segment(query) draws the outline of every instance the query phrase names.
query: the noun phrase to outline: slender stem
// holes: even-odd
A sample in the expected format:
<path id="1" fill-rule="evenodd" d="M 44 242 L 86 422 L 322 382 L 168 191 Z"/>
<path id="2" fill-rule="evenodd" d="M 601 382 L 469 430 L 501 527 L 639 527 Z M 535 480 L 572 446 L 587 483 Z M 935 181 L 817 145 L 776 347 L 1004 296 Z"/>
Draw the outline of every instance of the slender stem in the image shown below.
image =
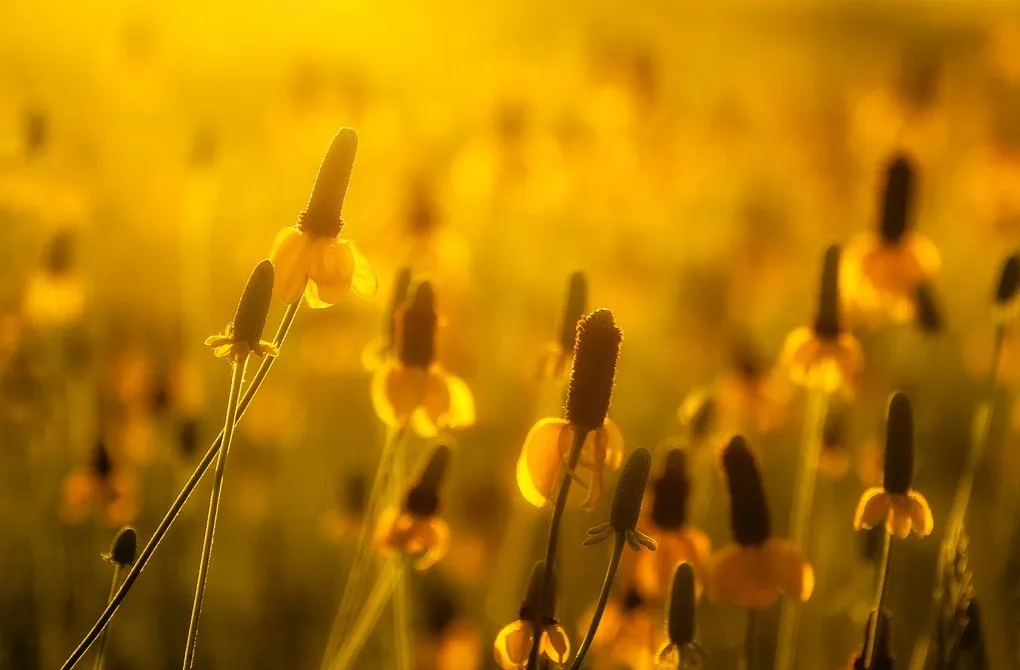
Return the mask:
<path id="1" fill-rule="evenodd" d="M 565 510 L 572 479 L 569 474 L 564 473 L 561 480 L 550 523 L 548 540 L 545 557 L 543 580 L 543 594 L 550 586 L 555 568 L 554 566 L 558 544 L 558 538 L 561 520 Z M 574 425 L 574 437 L 567 461 L 567 467 L 571 472 L 576 468 L 588 431 Z M 540 636 L 536 635 L 530 652 L 528 668 L 538 668 L 538 660 L 540 645 Z"/>
<path id="2" fill-rule="evenodd" d="M 226 463 L 232 441 L 236 419 L 240 391 L 248 360 L 247 356 L 234 363 L 223 432 L 222 447 L 217 458 L 204 535 L 196 588 L 190 619 L 183 664 L 184 670 L 189 670 L 193 667 L 201 612 L 204 600 L 221 496 Z"/>
<path id="3" fill-rule="evenodd" d="M 96 640 L 112 618 L 162 540 L 179 515 L 181 510 L 219 452 L 223 437 L 222 431 L 205 454 L 143 549 L 115 595 L 92 628 L 64 663 L 60 670 L 71 670 Z M 239 403 L 237 416 L 239 421 L 247 409 L 276 359 L 265 356 Z M 291 327 L 300 305 L 300 300 L 290 305 L 284 315 L 275 337 L 274 343 L 278 348 L 282 345 Z"/>
<path id="4" fill-rule="evenodd" d="M 365 606 L 361 611 L 361 615 L 355 624 L 352 634 L 346 639 L 334 662 L 327 666 L 332 670 L 343 670 L 353 662 L 371 633 L 380 615 L 396 584 L 398 577 L 404 570 L 404 558 L 394 557 L 379 576 Z"/>
<path id="5" fill-rule="evenodd" d="M 402 564 L 399 572 L 393 598 L 393 606 L 395 638 L 396 667 L 400 670 L 410 670 L 411 666 L 412 642 L 412 634 L 410 621 L 408 583 L 409 574 Z M 404 449 L 398 448 L 395 452 L 393 462 L 393 475 L 390 479 L 389 492 L 389 504 L 395 505 L 399 503 L 400 490 L 406 476 L 406 454 Z"/>
<path id="6" fill-rule="evenodd" d="M 104 666 L 105 656 L 105 649 L 108 635 L 108 631 L 104 630 L 98 641 L 93 670 L 102 670 Z M 122 568 L 121 564 L 115 562 L 112 577 L 110 591 L 107 600 L 107 604 L 111 601 L 115 593 L 119 583 L 120 573 Z"/>
<path id="7" fill-rule="evenodd" d="M 809 394 L 803 429 L 800 453 L 801 457 L 790 527 L 791 540 L 802 552 L 807 553 L 808 537 L 817 478 L 817 473 L 829 396 L 827 392 L 813 389 Z M 792 668 L 798 637 L 800 618 L 799 604 L 795 604 L 789 599 L 784 599 L 781 610 L 775 667 L 780 668 Z"/>
<path id="8" fill-rule="evenodd" d="M 757 623 L 756 610 L 753 608 L 748 608 L 747 613 L 745 631 L 743 670 L 755 670 L 757 667 L 757 658 L 756 654 L 757 646 Z"/>
<path id="9" fill-rule="evenodd" d="M 597 602 L 593 617 L 586 634 L 571 665 L 571 670 L 576 670 L 580 668 L 593 642 L 610 596 L 626 542 L 624 533 L 616 532 L 613 551 L 599 598 Z"/>
<path id="10" fill-rule="evenodd" d="M 865 670 L 871 670 L 877 641 L 878 626 L 880 621 L 887 597 L 890 580 L 893 540 L 892 535 L 886 532 L 882 557 L 878 574 L 879 580 L 876 587 L 876 591 L 874 612 L 869 625 L 867 640 L 863 655 Z"/>

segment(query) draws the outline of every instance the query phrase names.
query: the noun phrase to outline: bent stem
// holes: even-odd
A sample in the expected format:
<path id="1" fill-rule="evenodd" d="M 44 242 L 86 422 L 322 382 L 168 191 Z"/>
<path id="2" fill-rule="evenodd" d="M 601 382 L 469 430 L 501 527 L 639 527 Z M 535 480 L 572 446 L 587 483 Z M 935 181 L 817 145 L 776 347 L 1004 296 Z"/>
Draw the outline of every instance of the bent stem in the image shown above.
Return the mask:
<path id="1" fill-rule="evenodd" d="M 108 631 L 104 630 L 99 639 L 94 663 L 93 670 L 102 670 L 104 666 L 105 656 L 105 649 L 108 635 Z M 107 600 L 107 604 L 111 601 L 115 594 L 119 583 L 121 568 L 121 564 L 115 562 L 112 577 L 110 591 Z"/>
<path id="2" fill-rule="evenodd" d="M 553 576 L 560 524 L 566 505 L 572 480 L 570 473 L 576 468 L 585 441 L 589 431 L 575 427 L 574 439 L 567 460 L 567 471 L 562 476 L 550 523 L 549 534 L 545 557 L 542 593 L 548 591 Z M 538 664 L 541 636 L 537 635 L 532 645 L 529 657 L 528 668 L 539 668 Z"/>
<path id="3" fill-rule="evenodd" d="M 365 642 L 366 642 L 379 618 L 384 607 L 395 587 L 399 576 L 404 570 L 404 559 L 400 557 L 394 557 L 379 575 L 360 617 L 356 622 L 351 635 L 346 639 L 335 661 L 327 666 L 332 670 L 343 670 L 353 663 Z"/>
<path id="4" fill-rule="evenodd" d="M 863 655 L 865 670 L 871 670 L 873 664 L 877 634 L 878 625 L 881 618 L 887 596 L 890 580 L 893 539 L 892 535 L 886 530 L 884 544 L 878 576 L 878 582 L 876 588 L 874 615 L 869 622 L 867 641 Z"/>
<path id="5" fill-rule="evenodd" d="M 219 452 L 224 437 L 222 430 L 201 460 L 145 546 L 114 596 L 91 629 L 61 667 L 61 670 L 71 670 L 105 629 L 153 554 Z M 238 405 L 237 420 L 241 418 L 256 394 L 273 364 L 274 358 L 266 355 L 248 386 Z M 298 301 L 288 306 L 274 339 L 274 346 L 281 347 L 288 334 L 301 303 Z"/>
<path id="6" fill-rule="evenodd" d="M 232 375 L 222 439 L 222 445 L 217 458 L 203 542 L 196 589 L 189 624 L 189 629 L 182 668 L 188 670 L 193 667 L 198 633 L 198 627 L 206 589 L 221 496 L 226 463 L 232 441 L 237 415 L 239 395 L 248 360 L 247 356 L 232 365 Z"/>
<path id="7" fill-rule="evenodd" d="M 817 478 L 817 474 L 829 394 L 822 390 L 811 390 L 806 411 L 800 452 L 801 456 L 790 526 L 790 537 L 797 548 L 807 555 L 807 542 Z M 782 605 L 776 659 L 776 668 L 792 668 L 798 637 L 800 618 L 799 603 L 795 604 L 786 599 Z"/>
<path id="8" fill-rule="evenodd" d="M 599 598 L 597 602 L 593 617 L 586 634 L 571 665 L 571 670 L 579 670 L 594 640 L 612 589 L 626 542 L 624 533 L 616 532 L 613 551 Z"/>

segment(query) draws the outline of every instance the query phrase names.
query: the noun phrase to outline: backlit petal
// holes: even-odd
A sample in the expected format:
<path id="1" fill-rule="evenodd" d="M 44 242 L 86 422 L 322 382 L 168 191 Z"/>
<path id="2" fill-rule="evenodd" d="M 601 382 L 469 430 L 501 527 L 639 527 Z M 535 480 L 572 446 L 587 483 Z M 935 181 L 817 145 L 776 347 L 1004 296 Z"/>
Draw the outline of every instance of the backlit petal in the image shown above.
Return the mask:
<path id="1" fill-rule="evenodd" d="M 274 268 L 274 292 L 285 304 L 291 304 L 300 298 L 307 279 L 311 242 L 309 236 L 294 227 L 287 227 L 278 233 L 271 247 L 269 258 Z"/>
<path id="2" fill-rule="evenodd" d="M 932 532 L 934 525 L 933 515 L 929 505 L 923 495 L 916 491 L 911 490 L 908 494 L 908 498 L 910 502 L 911 516 L 915 529 L 918 535 L 923 537 L 928 535 Z"/>
<path id="3" fill-rule="evenodd" d="M 911 501 L 906 496 L 898 494 L 891 496 L 890 508 L 887 518 L 887 528 L 888 532 L 901 539 L 905 538 L 909 535 L 913 525 L 911 509 Z"/>
<path id="4" fill-rule="evenodd" d="M 372 266 L 365 257 L 360 254 L 353 242 L 348 242 L 349 249 L 352 255 L 353 261 L 353 274 L 350 281 L 350 291 L 361 298 L 371 298 L 375 296 L 378 290 L 378 281 L 377 276 Z"/>
<path id="5" fill-rule="evenodd" d="M 425 553 L 415 564 L 415 568 L 421 572 L 431 567 L 445 556 L 449 548 L 450 532 L 448 525 L 440 518 L 434 517 L 423 527 L 426 531 L 423 537 L 425 549 Z"/>
<path id="6" fill-rule="evenodd" d="M 469 387 L 461 378 L 447 372 L 443 376 L 448 393 L 449 399 L 448 413 L 446 419 L 447 426 L 451 428 L 459 428 L 471 426 L 475 423 L 476 415 L 474 397 Z"/>
<path id="7" fill-rule="evenodd" d="M 563 457 L 560 452 L 560 437 L 567 429 L 567 424 L 563 419 L 542 419 L 534 425 L 526 438 L 518 461 L 516 474 L 519 488 L 525 499 L 534 506 L 541 507 L 547 503 L 558 481 Z"/>
<path id="8" fill-rule="evenodd" d="M 803 557 L 793 544 L 788 541 L 772 538 L 765 543 L 764 550 L 773 572 L 776 586 L 782 594 L 803 602 L 809 599 L 813 591 L 815 581 L 812 567 Z"/>
<path id="9" fill-rule="evenodd" d="M 343 285 L 345 290 L 349 290 L 354 270 L 354 260 L 352 252 L 347 241 L 336 237 L 319 237 L 312 242 L 309 255 L 308 276 L 310 280 L 323 285 Z"/>
<path id="10" fill-rule="evenodd" d="M 621 466 L 624 456 L 624 440 L 621 432 L 616 423 L 607 417 L 603 426 L 599 431 L 604 436 L 605 442 L 605 463 L 607 468 L 611 470 L 617 470 Z"/>
<path id="11" fill-rule="evenodd" d="M 541 641 L 540 652 L 553 662 L 560 664 L 565 663 L 570 654 L 570 643 L 566 633 L 562 625 L 556 624 L 544 630 Z"/>
<path id="12" fill-rule="evenodd" d="M 732 603 L 751 608 L 763 608 L 771 606 L 779 596 L 775 585 L 769 585 L 767 566 L 763 564 L 762 552 L 752 547 L 742 547 L 734 543 L 713 556 L 710 584 L 710 595 L 714 601 L 725 603 Z"/>
<path id="13" fill-rule="evenodd" d="M 503 628 L 498 634 L 493 647 L 495 659 L 502 670 L 520 670 L 524 668 L 527 662 L 534 639 L 533 627 L 528 623 L 517 619 Z"/>
<path id="14" fill-rule="evenodd" d="M 425 389 L 425 371 L 415 368 L 407 368 L 395 362 L 390 362 L 381 368 L 373 375 L 371 396 L 376 414 L 387 426 L 404 426 L 410 419 L 412 413 L 423 401 Z"/>
<path id="15" fill-rule="evenodd" d="M 889 494 L 881 487 L 873 487 L 868 489 L 862 494 L 855 512 L 853 522 L 855 530 L 872 528 L 880 524 L 885 519 L 889 504 Z"/>

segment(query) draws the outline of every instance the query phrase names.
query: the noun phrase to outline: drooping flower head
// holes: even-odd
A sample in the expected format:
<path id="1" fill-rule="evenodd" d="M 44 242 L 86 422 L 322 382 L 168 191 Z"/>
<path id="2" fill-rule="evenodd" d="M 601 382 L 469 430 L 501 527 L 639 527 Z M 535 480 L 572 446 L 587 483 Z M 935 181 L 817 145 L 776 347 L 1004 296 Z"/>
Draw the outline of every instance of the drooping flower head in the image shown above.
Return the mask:
<path id="1" fill-rule="evenodd" d="M 234 318 L 227 326 L 223 335 L 218 335 L 207 338 L 205 344 L 212 347 L 216 356 L 229 359 L 233 363 L 239 363 L 252 354 L 260 357 L 264 355 L 277 356 L 279 351 L 275 345 L 261 339 L 265 328 L 271 301 L 274 278 L 274 269 L 270 260 L 263 260 L 253 270 L 243 290 Z"/>
<path id="2" fill-rule="evenodd" d="M 496 637 L 493 648 L 495 658 L 501 670 L 522 670 L 527 667 L 529 656 L 536 637 L 539 637 L 539 657 L 561 665 L 570 657 L 570 643 L 565 630 L 555 617 L 557 571 L 552 571 L 549 580 L 545 578 L 545 561 L 540 561 L 533 567 L 525 597 L 520 607 L 518 619 L 505 626 Z"/>
<path id="3" fill-rule="evenodd" d="M 712 393 L 718 430 L 727 439 L 731 434 L 749 432 L 767 433 L 780 425 L 786 420 L 789 395 L 784 385 L 778 384 L 765 365 L 759 352 L 749 339 L 741 338 L 734 344 L 730 369 L 719 376 L 714 383 Z"/>
<path id="4" fill-rule="evenodd" d="M 887 417 L 883 483 L 882 487 L 873 487 L 863 493 L 857 507 L 854 519 L 854 529 L 870 529 L 884 521 L 889 533 L 904 539 L 913 530 L 920 536 L 929 535 L 933 528 L 933 519 L 931 509 L 923 495 L 912 489 L 914 428 L 912 407 L 908 395 L 897 391 L 890 399 Z"/>
<path id="5" fill-rule="evenodd" d="M 549 378 L 560 378 L 566 369 L 566 365 L 574 351 L 578 323 L 583 316 L 587 307 L 587 277 L 583 272 L 577 271 L 570 276 L 563 314 L 560 324 L 560 332 L 556 342 L 550 345 L 543 359 L 540 368 L 541 376 Z"/>
<path id="6" fill-rule="evenodd" d="M 567 390 L 563 419 L 545 418 L 536 423 L 527 436 L 517 466 L 517 481 L 523 497 L 538 508 L 549 502 L 565 471 L 589 491 L 583 506 L 591 510 L 603 495 L 603 476 L 605 469 L 617 469 L 622 461 L 623 438 L 613 422 L 607 418 L 623 334 L 609 309 L 598 309 L 578 321 L 571 374 Z M 587 482 L 566 466 L 575 436 L 582 436 L 585 440 L 577 467 L 591 474 Z"/>
<path id="7" fill-rule="evenodd" d="M 416 569 L 423 571 L 428 569 L 445 555 L 449 544 L 449 527 L 439 514 L 441 508 L 439 490 L 447 470 L 450 458 L 450 449 L 444 445 L 439 445 L 428 455 L 420 474 L 408 488 L 398 509 L 390 508 L 382 513 L 376 527 L 375 544 L 383 554 L 397 552 L 410 555 L 422 554 L 415 564 Z"/>
<path id="8" fill-rule="evenodd" d="M 669 595 L 666 604 L 665 628 L 667 635 L 667 641 L 660 649 L 657 656 L 658 667 L 678 670 L 689 667 L 688 662 L 697 657 L 704 661 L 705 657 L 704 652 L 695 640 L 696 628 L 696 603 L 697 599 L 694 570 L 688 563 L 680 563 L 675 569 L 671 579 Z"/>
<path id="9" fill-rule="evenodd" d="M 588 537 L 581 543 L 586 546 L 597 544 L 615 535 L 623 536 L 632 549 L 639 552 L 642 547 L 654 552 L 657 546 L 655 541 L 637 529 L 644 496 L 651 467 L 651 453 L 646 449 L 640 448 L 631 453 L 624 465 L 614 495 L 608 522 L 589 529 L 587 533 Z"/>
<path id="10" fill-rule="evenodd" d="M 862 355 L 860 346 L 854 337 L 843 329 L 840 312 L 839 275 L 841 247 L 832 244 L 826 251 L 823 263 L 817 311 L 813 326 L 795 329 L 787 338 L 783 349 L 782 360 L 794 383 L 830 393 L 840 390 L 850 393 L 854 390 L 862 363 Z"/>
<path id="11" fill-rule="evenodd" d="M 733 437 L 723 453 L 722 460 L 731 500 L 731 530 L 734 543 L 713 555 L 710 586 L 710 597 L 719 602 L 730 602 L 751 608 L 768 608 L 781 594 L 804 602 L 810 597 L 814 584 L 814 572 L 791 542 L 771 537 L 771 522 L 764 489 L 756 461 L 743 436 Z"/>
<path id="12" fill-rule="evenodd" d="M 67 475 L 62 484 L 61 519 L 67 523 L 76 524 L 95 514 L 111 527 L 119 527 L 133 520 L 138 512 L 137 480 L 133 472 L 123 466 L 114 463 L 104 441 L 96 440 L 87 465 Z"/>

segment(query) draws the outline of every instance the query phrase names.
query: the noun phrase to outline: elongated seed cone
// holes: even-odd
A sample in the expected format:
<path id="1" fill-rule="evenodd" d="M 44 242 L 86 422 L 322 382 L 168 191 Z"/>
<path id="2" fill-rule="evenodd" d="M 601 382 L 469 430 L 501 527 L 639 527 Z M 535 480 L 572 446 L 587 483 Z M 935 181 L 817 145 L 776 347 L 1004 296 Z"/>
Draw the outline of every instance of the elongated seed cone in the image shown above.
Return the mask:
<path id="1" fill-rule="evenodd" d="M 112 542 L 110 550 L 108 554 L 104 555 L 105 559 L 122 566 L 131 566 L 135 561 L 137 550 L 137 534 L 134 528 L 130 526 L 126 526 L 120 529 Z"/>
<path id="2" fill-rule="evenodd" d="M 884 462 L 884 476 L 883 487 L 891 494 L 905 494 L 911 489 L 913 468 L 913 447 L 914 435 L 912 407 L 909 397 L 900 391 L 891 396 L 888 409 L 886 439 Z"/>
<path id="3" fill-rule="evenodd" d="M 417 287 L 410 301 L 398 316 L 397 336 L 398 358 L 406 366 L 427 368 L 434 362 L 436 351 L 436 332 L 438 324 L 438 316 L 435 292 L 430 282 L 424 280 Z"/>
<path id="4" fill-rule="evenodd" d="M 1015 254 L 1011 254 L 1004 262 L 1000 272 L 999 282 L 998 282 L 995 295 L 995 302 L 998 306 L 1002 306 L 1011 301 L 1015 297 L 1020 286 L 1020 258 Z"/>
<path id="5" fill-rule="evenodd" d="M 671 643 L 678 646 L 687 645 L 694 641 L 696 629 L 696 600 L 695 577 L 692 566 L 687 563 L 680 563 L 673 573 L 670 591 L 666 605 L 666 631 Z"/>
<path id="6" fill-rule="evenodd" d="M 578 321 L 582 318 L 587 308 L 587 295 L 588 291 L 586 274 L 579 271 L 572 274 L 569 281 L 568 290 L 561 326 L 560 344 L 564 352 L 574 351 Z"/>
<path id="7" fill-rule="evenodd" d="M 551 571 L 548 585 L 544 584 L 545 566 L 545 561 L 538 561 L 533 567 L 530 577 L 526 594 L 519 611 L 519 619 L 533 622 L 554 620 L 557 585 L 557 574 L 555 568 Z"/>
<path id="8" fill-rule="evenodd" d="M 915 185 L 915 170 L 906 156 L 898 155 L 888 166 L 883 194 L 881 215 L 879 225 L 879 233 L 883 241 L 889 244 L 898 244 L 908 229 L 912 213 Z"/>
<path id="9" fill-rule="evenodd" d="M 690 483 L 687 466 L 687 456 L 683 450 L 674 448 L 668 451 L 665 458 L 665 464 L 662 474 L 654 480 L 651 487 L 653 496 L 651 511 L 651 519 L 662 530 L 677 530 L 687 522 L 687 503 L 690 490 Z"/>
<path id="10" fill-rule="evenodd" d="M 410 512 L 418 516 L 433 516 L 438 512 L 440 507 L 439 490 L 449 465 L 451 451 L 447 445 L 437 445 L 428 456 L 420 475 L 415 483 L 408 490 L 405 500 L 405 508 Z"/>
<path id="11" fill-rule="evenodd" d="M 299 214 L 298 226 L 312 235 L 322 237 L 335 237 L 341 232 L 343 224 L 341 216 L 342 207 L 349 183 L 358 143 L 357 133 L 352 128 L 341 128 L 334 137 L 322 161 L 305 210 Z"/>
<path id="12" fill-rule="evenodd" d="M 814 326 L 815 334 L 822 338 L 833 339 L 839 336 L 841 332 L 839 280 L 839 271 L 841 252 L 840 246 L 834 244 L 827 248 L 824 257 L 820 285 L 818 310 Z"/>
<path id="13" fill-rule="evenodd" d="M 66 276 L 73 271 L 75 263 L 75 234 L 70 230 L 61 230 L 56 233 L 51 240 L 45 254 L 43 265 L 47 273 L 56 276 Z"/>
<path id="14" fill-rule="evenodd" d="M 934 287 L 929 282 L 922 282 L 915 288 L 915 304 L 918 324 L 922 331 L 931 334 L 936 334 L 942 331 L 944 326 L 942 313 Z"/>
<path id="15" fill-rule="evenodd" d="M 385 324 L 384 336 L 387 343 L 391 345 L 395 342 L 398 313 L 407 300 L 410 288 L 412 277 L 411 268 L 404 266 L 398 273 Z"/>
<path id="16" fill-rule="evenodd" d="M 743 436 L 737 434 L 731 440 L 721 456 L 730 494 L 731 506 L 731 531 L 735 542 L 743 546 L 760 546 L 771 537 L 771 527 L 770 516 L 764 489 L 757 463 Z"/>
<path id="17" fill-rule="evenodd" d="M 101 480 L 105 480 L 112 474 L 113 468 L 113 464 L 104 441 L 100 439 L 96 441 L 94 446 L 90 465 L 93 473 Z"/>
<path id="18" fill-rule="evenodd" d="M 603 426 L 609 409 L 615 378 L 616 367 L 622 340 L 622 332 L 616 324 L 612 311 L 606 309 L 599 309 L 580 319 L 577 325 L 577 334 L 572 368 L 565 405 L 565 417 L 568 422 L 585 430 L 593 430 Z"/>
<path id="19" fill-rule="evenodd" d="M 624 464 L 614 495 L 610 516 L 610 525 L 618 532 L 635 529 L 640 515 L 641 506 L 651 466 L 651 453 L 646 449 L 640 448 L 633 451 Z"/>
<path id="20" fill-rule="evenodd" d="M 272 263 L 268 260 L 262 260 L 253 270 L 243 290 L 233 321 L 233 336 L 236 342 L 243 342 L 254 348 L 258 348 L 264 331 L 271 303 L 274 280 L 274 271 Z"/>

